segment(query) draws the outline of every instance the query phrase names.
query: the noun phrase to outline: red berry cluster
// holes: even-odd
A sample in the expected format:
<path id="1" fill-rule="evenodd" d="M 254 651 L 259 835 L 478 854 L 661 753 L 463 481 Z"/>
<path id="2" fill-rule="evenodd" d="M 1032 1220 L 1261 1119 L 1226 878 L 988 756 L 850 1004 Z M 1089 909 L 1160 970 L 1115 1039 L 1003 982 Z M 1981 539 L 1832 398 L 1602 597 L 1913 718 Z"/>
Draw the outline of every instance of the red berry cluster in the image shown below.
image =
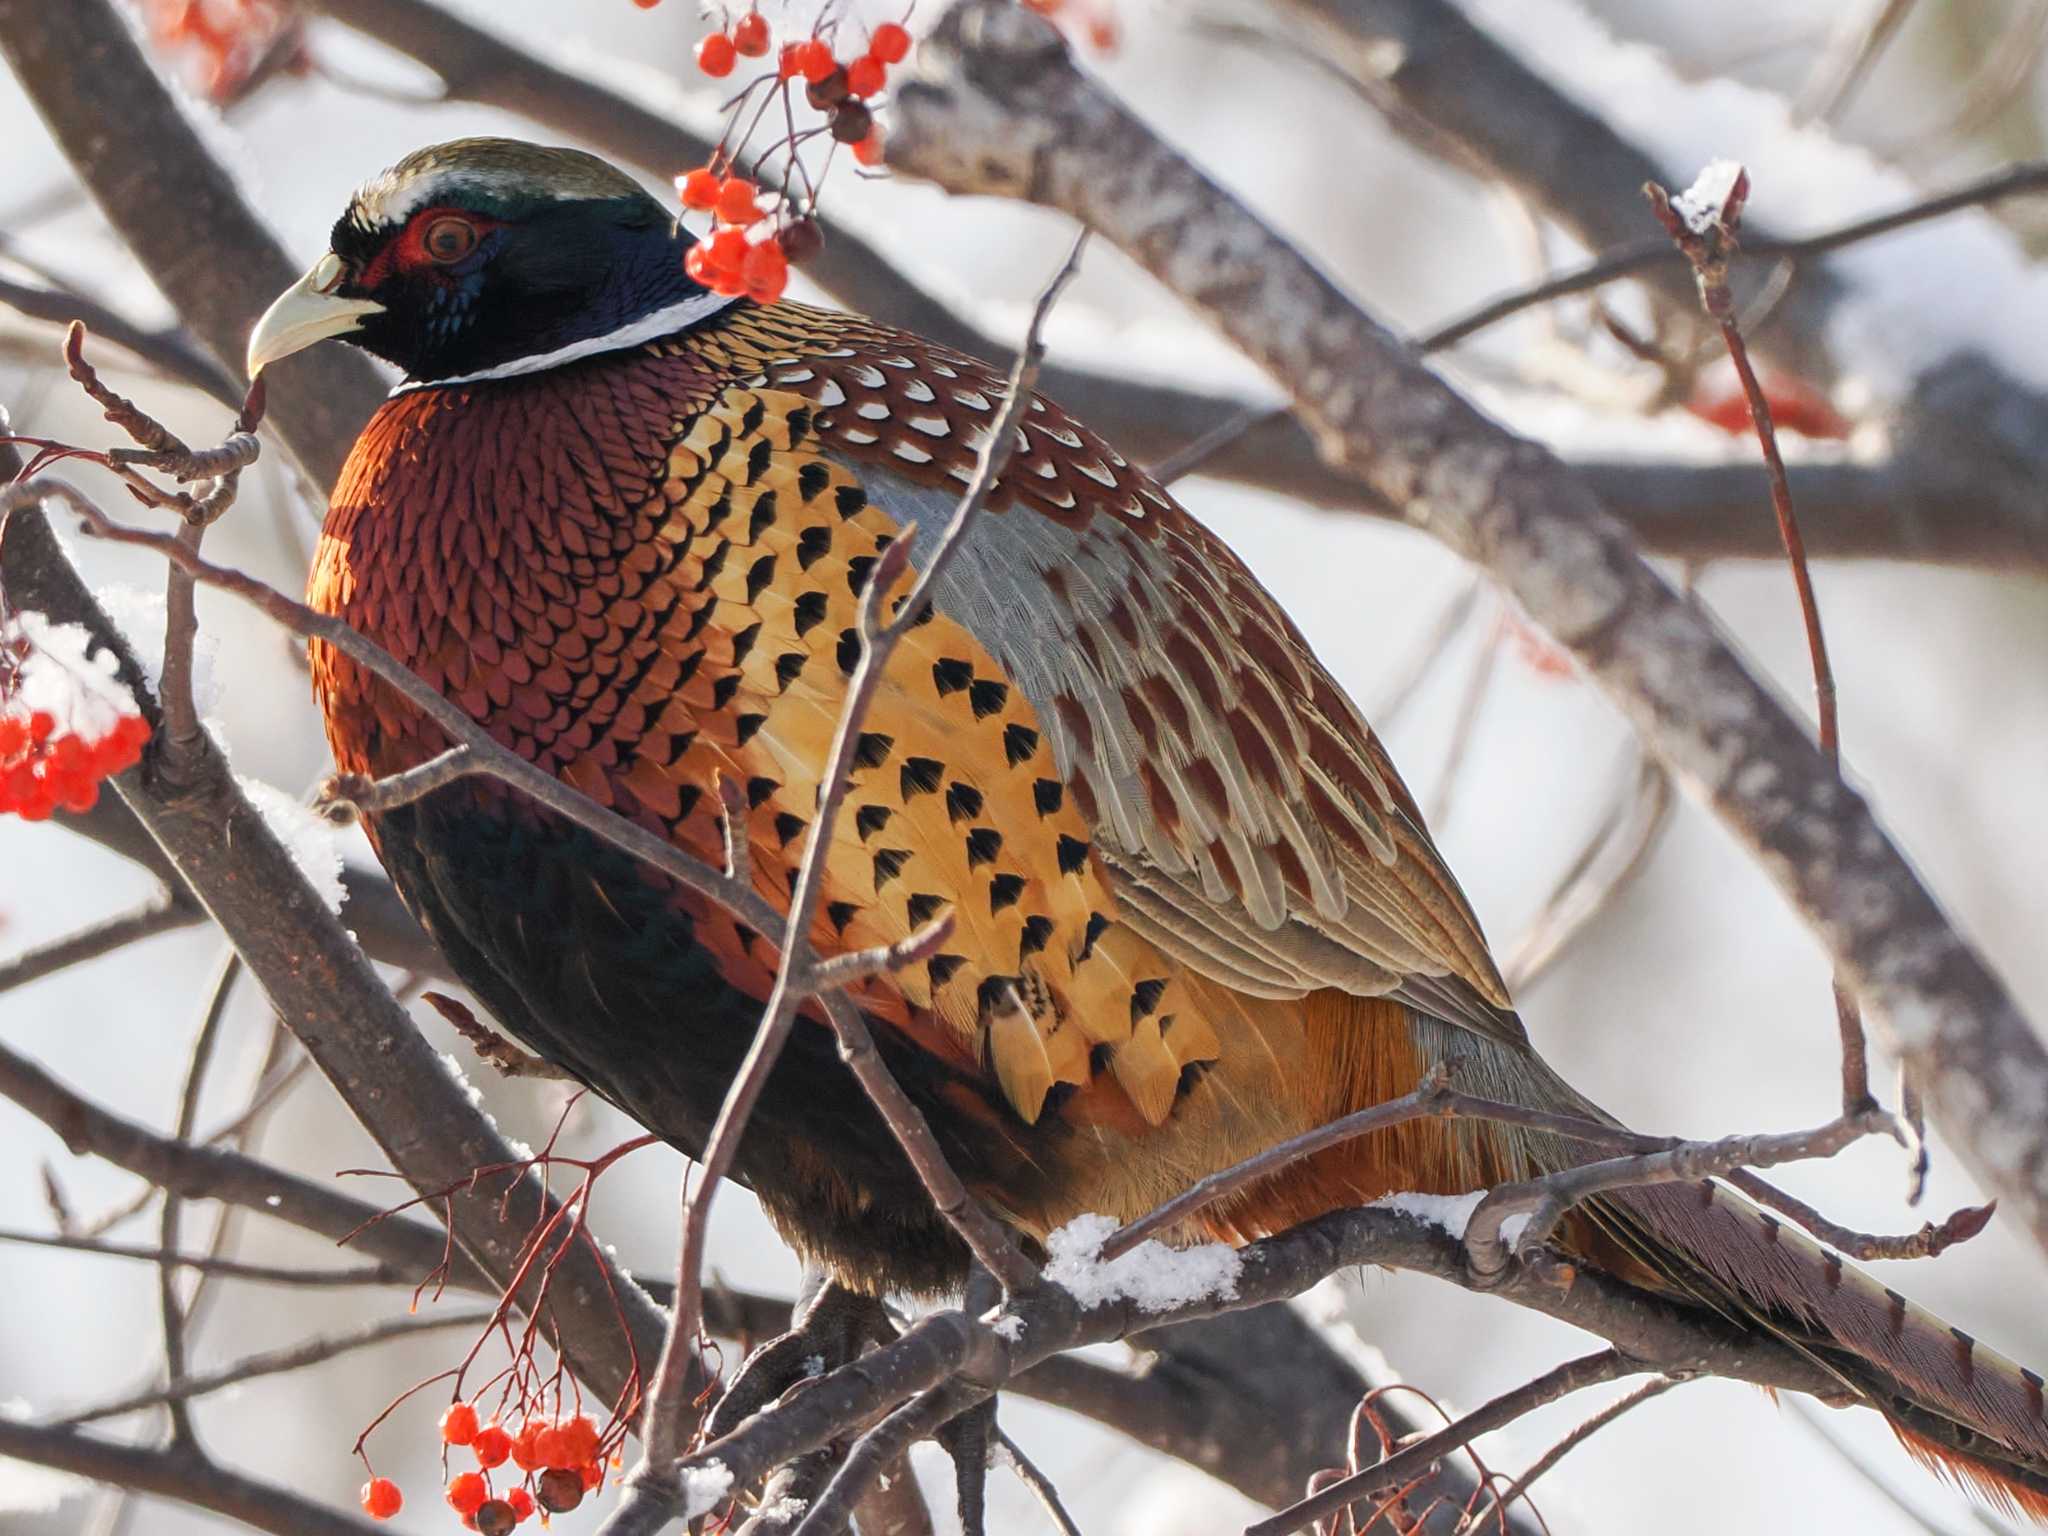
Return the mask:
<path id="1" fill-rule="evenodd" d="M 57 731 L 57 720 L 48 710 L 0 713 L 0 813 L 12 812 L 29 821 L 45 820 L 59 808 L 79 814 L 95 806 L 101 781 L 134 765 L 151 733 L 141 716 L 121 715 L 106 734 L 92 739 L 76 731 Z"/>
<path id="2" fill-rule="evenodd" d="M 456 1401 L 443 1415 L 439 1429 L 444 1446 L 469 1448 L 480 1469 L 457 1472 L 448 1482 L 443 1497 L 462 1519 L 463 1528 L 491 1536 L 505 1536 L 536 1513 L 562 1513 L 575 1509 L 604 1480 L 606 1461 L 604 1437 L 589 1416 L 562 1418 L 527 1417 L 516 1435 L 495 1421 L 481 1422 L 474 1404 Z M 362 1487 L 362 1507 L 373 1519 L 388 1520 L 402 1509 L 402 1493 L 389 1478 L 373 1477 Z M 494 1488 L 491 1474 L 510 1461 L 524 1476 L 499 1492 Z"/>
<path id="3" fill-rule="evenodd" d="M 307 73 L 311 62 L 298 35 L 303 24 L 293 7 L 278 0 L 144 0 L 141 7 L 151 40 L 161 49 L 186 54 L 196 66 L 195 84 L 211 101 L 222 105 L 236 100 L 263 74 L 280 65 L 290 73 Z"/>
<path id="4" fill-rule="evenodd" d="M 736 98 L 734 123 L 759 86 L 773 95 L 802 82 L 809 105 L 826 116 L 826 128 L 795 135 L 789 147 L 820 131 L 849 146 L 860 164 L 879 164 L 883 143 L 871 102 L 885 89 L 889 69 L 907 58 L 912 41 L 906 27 L 892 22 L 876 26 L 860 54 L 839 58 L 823 24 L 805 37 L 783 40 L 778 51 L 770 22 L 755 9 L 750 11 L 702 39 L 695 50 L 699 68 L 714 79 L 731 75 L 741 58 L 762 59 L 776 51 L 775 73 L 758 77 Z M 710 161 L 675 178 L 682 207 L 712 215 L 713 226 L 686 255 L 686 268 L 692 278 L 718 293 L 772 303 L 786 289 L 789 267 L 812 256 L 823 244 L 818 226 L 784 188 L 764 207 L 761 188 L 735 168 L 740 155 L 723 144 Z"/>

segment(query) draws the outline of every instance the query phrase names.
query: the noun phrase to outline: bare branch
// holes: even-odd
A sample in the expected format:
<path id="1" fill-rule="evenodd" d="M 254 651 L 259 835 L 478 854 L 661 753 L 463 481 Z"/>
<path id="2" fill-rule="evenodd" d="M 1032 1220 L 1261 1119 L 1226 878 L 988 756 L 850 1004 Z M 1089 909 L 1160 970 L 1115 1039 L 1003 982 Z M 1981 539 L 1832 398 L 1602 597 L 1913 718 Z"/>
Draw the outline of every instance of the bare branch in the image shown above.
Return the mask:
<path id="1" fill-rule="evenodd" d="M 171 1403 L 180 1403 L 266 1376 L 287 1373 L 323 1363 L 349 1353 L 427 1332 L 476 1327 L 489 1322 L 496 1314 L 492 1309 L 469 1309 L 418 1316 L 408 1315 L 381 1320 L 346 1333 L 310 1339 L 290 1346 L 254 1354 L 211 1371 L 175 1378 L 166 1386 L 66 1414 L 57 1422 L 67 1426 L 76 1426 Z"/>
<path id="2" fill-rule="evenodd" d="M 251 1282 L 288 1286 L 330 1287 L 413 1284 L 421 1277 L 382 1264 L 324 1269 L 299 1268 L 252 1264 L 192 1253 L 75 1237 L 0 1230 L 0 1243 L 73 1251 L 98 1256 L 146 1261 L 168 1268 L 185 1268 Z"/>
<path id="3" fill-rule="evenodd" d="M 1683 1383 L 1688 1378 L 1664 1376 L 1643 1384 L 1589 1417 L 1552 1446 L 1504 1491 L 1495 1493 L 1486 1505 L 1466 1521 L 1463 1528 L 1474 1532 L 1483 1531 L 1498 1513 L 1512 1508 L 1513 1504 L 1526 1496 L 1528 1489 L 1574 1448 L 1592 1435 L 1632 1409 Z"/>
<path id="4" fill-rule="evenodd" d="M 1391 1491 L 1423 1473 L 1438 1458 L 1467 1445 L 1482 1434 L 1506 1426 L 1532 1410 L 1577 1391 L 1641 1370 L 1617 1350 L 1609 1349 L 1572 1360 L 1481 1406 L 1440 1430 L 1406 1446 L 1382 1462 L 1332 1484 L 1272 1516 L 1247 1527 L 1244 1536 L 1282 1536 L 1363 1499 Z"/>
<path id="5" fill-rule="evenodd" d="M 0 963 L 0 995 L 75 965 L 98 959 L 144 939 L 191 925 L 198 917 L 174 902 L 156 898 L 130 911 L 102 921 Z"/>
<path id="6" fill-rule="evenodd" d="M 376 1536 L 383 1528 L 339 1511 L 287 1488 L 253 1479 L 214 1464 L 187 1446 L 153 1451 L 102 1440 L 65 1427 L 32 1425 L 0 1415 L 0 1455 L 89 1478 L 126 1490 L 174 1500 L 214 1512 L 275 1536 Z"/>

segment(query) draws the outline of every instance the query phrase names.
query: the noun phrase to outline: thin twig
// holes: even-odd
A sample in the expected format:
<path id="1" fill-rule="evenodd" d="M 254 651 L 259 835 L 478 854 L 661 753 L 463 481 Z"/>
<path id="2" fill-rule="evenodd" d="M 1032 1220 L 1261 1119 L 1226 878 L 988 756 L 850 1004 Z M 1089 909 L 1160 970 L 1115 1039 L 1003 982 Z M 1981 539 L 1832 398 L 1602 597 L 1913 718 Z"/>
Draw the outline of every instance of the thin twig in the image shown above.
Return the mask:
<path id="1" fill-rule="evenodd" d="M 1739 257 L 1800 261 L 1966 209 L 2048 189 L 2048 162 L 2029 162 L 1987 174 L 1955 188 L 1879 215 L 1865 217 L 1810 236 L 1754 239 L 1735 254 Z M 1584 265 L 1536 284 L 1501 296 L 1412 340 L 1416 352 L 1427 354 L 1452 346 L 1524 309 L 1581 293 L 1678 258 L 1667 241 L 1648 239 L 1612 249 Z"/>
<path id="2" fill-rule="evenodd" d="M 243 968 L 239 954 L 229 947 L 220 960 L 194 1037 L 172 1137 L 189 1142 L 196 1126 L 199 1102 L 235 983 Z M 176 1263 L 167 1259 L 157 1265 L 160 1318 L 164 1344 L 166 1382 L 176 1382 L 186 1376 L 186 1308 L 178 1293 Z M 159 1221 L 158 1250 L 166 1256 L 179 1253 L 183 1199 L 177 1191 L 166 1189 Z M 167 1400 L 173 1444 L 191 1442 L 194 1433 L 184 1399 Z"/>
<path id="3" fill-rule="evenodd" d="M 389 1264 L 317 1269 L 252 1264 L 200 1254 L 172 1252 L 159 1248 L 74 1237 L 31 1233 L 0 1229 L 0 1242 L 78 1252 L 104 1257 L 130 1259 L 184 1268 L 250 1282 L 288 1286 L 323 1287 L 411 1285 L 418 1277 Z"/>
<path id="4" fill-rule="evenodd" d="M 1199 468 L 1201 464 L 1238 441 L 1249 431 L 1286 412 L 1285 406 L 1247 405 L 1233 415 L 1218 423 L 1182 448 L 1149 467 L 1150 477 L 1161 487 L 1168 487 Z"/>
<path id="5" fill-rule="evenodd" d="M 1675 801 L 1670 775 L 1657 760 L 1637 750 L 1628 789 L 1614 802 L 1561 875 L 1501 967 L 1511 994 L 1521 998 L 1613 904 L 1646 865 L 1663 829 L 1668 826 Z M 1617 847 L 1622 851 L 1604 877 L 1595 882 L 1594 872 L 1603 854 Z"/>
<path id="6" fill-rule="evenodd" d="M 930 1436 L 974 1404 L 980 1394 L 958 1380 L 944 1382 L 908 1400 L 860 1437 L 818 1498 L 807 1511 L 791 1536 L 832 1536 L 841 1531 L 872 1484 L 915 1443 Z"/>
<path id="7" fill-rule="evenodd" d="M 103 957 L 133 943 L 202 921 L 203 913 L 169 900 L 153 899 L 131 911 L 112 917 L 23 953 L 0 963 L 0 994 L 76 965 Z"/>
<path id="8" fill-rule="evenodd" d="M 1062 1536 L 1082 1536 L 1080 1529 L 1065 1507 L 1058 1490 L 1052 1479 L 1037 1466 L 1008 1433 L 998 1428 L 995 1432 L 994 1443 L 1011 1471 L 1032 1492 Z"/>
<path id="9" fill-rule="evenodd" d="M 1770 405 L 1749 358 L 1727 277 L 1730 250 L 1735 246 L 1750 187 L 1747 172 L 1738 168 L 1713 216 L 1698 228 L 1673 207 L 1669 193 L 1653 182 L 1643 189 L 1659 222 L 1695 271 L 1702 307 L 1718 329 L 1743 388 L 1766 469 L 1771 500 L 1799 602 L 1811 663 L 1817 707 L 1819 748 L 1831 769 L 1841 773 L 1837 691 L 1806 552 L 1773 424 Z M 1840 1041 L 1843 1116 L 1855 1116 L 1877 1104 L 1870 1091 L 1866 1038 L 1858 1004 L 1837 969 L 1832 986 Z"/>
<path id="10" fill-rule="evenodd" d="M 388 1318 L 346 1333 L 321 1337 L 245 1357 L 217 1369 L 174 1380 L 168 1385 L 70 1413 L 53 1422 L 75 1426 L 176 1402 L 183 1402 L 252 1380 L 317 1365 L 355 1351 L 426 1332 L 474 1327 L 492 1320 L 496 1309 L 470 1309 Z"/>
<path id="11" fill-rule="evenodd" d="M 1632 1409 L 1681 1384 L 1687 1377 L 1662 1376 L 1645 1383 L 1605 1407 L 1578 1425 L 1552 1446 L 1503 1492 L 1496 1492 L 1484 1507 L 1461 1522 L 1459 1530 L 1478 1532 L 1525 1496 L 1529 1488 L 1573 1449 L 1601 1429 Z"/>
<path id="12" fill-rule="evenodd" d="M 1332 1484 L 1268 1518 L 1247 1527 L 1243 1536 L 1283 1536 L 1361 1500 L 1399 1487 L 1425 1472 L 1436 1460 L 1546 1404 L 1584 1388 L 1644 1370 L 1616 1349 L 1606 1349 L 1568 1362 L 1481 1406 L 1443 1429 L 1410 1444 L 1382 1462 Z"/>

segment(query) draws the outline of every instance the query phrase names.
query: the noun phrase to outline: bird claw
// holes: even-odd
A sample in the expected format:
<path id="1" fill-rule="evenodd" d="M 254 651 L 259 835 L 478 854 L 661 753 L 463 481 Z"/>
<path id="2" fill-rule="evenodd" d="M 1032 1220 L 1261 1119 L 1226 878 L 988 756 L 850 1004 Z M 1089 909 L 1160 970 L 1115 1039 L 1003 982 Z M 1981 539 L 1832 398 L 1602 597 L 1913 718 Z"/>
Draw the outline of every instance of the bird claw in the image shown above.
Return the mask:
<path id="1" fill-rule="evenodd" d="M 755 1349 L 743 1362 L 732 1383 L 711 1411 L 707 1428 L 710 1439 L 718 1439 L 798 1386 L 858 1357 L 869 1343 L 894 1337 L 885 1312 L 878 1298 L 853 1292 L 828 1279 L 808 1277 L 805 1293 L 799 1302 L 789 1330 Z"/>
<path id="2" fill-rule="evenodd" d="M 941 1427 L 934 1436 L 951 1457 L 955 1468 L 957 1508 L 963 1536 L 985 1536 L 985 1498 L 989 1457 L 995 1440 L 997 1398 L 992 1394 Z"/>

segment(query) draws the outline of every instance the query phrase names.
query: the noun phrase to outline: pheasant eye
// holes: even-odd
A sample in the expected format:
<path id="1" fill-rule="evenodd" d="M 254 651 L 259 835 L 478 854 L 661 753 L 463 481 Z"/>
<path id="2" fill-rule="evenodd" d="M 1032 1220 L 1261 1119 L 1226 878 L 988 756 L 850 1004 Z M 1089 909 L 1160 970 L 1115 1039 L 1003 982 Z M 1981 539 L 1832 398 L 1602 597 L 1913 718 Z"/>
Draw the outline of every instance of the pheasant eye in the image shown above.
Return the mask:
<path id="1" fill-rule="evenodd" d="M 474 249 L 478 241 L 477 229 L 469 221 L 458 217 L 445 217 L 434 220 L 424 231 L 421 244 L 427 255 L 436 263 L 447 264 L 460 260 Z"/>

